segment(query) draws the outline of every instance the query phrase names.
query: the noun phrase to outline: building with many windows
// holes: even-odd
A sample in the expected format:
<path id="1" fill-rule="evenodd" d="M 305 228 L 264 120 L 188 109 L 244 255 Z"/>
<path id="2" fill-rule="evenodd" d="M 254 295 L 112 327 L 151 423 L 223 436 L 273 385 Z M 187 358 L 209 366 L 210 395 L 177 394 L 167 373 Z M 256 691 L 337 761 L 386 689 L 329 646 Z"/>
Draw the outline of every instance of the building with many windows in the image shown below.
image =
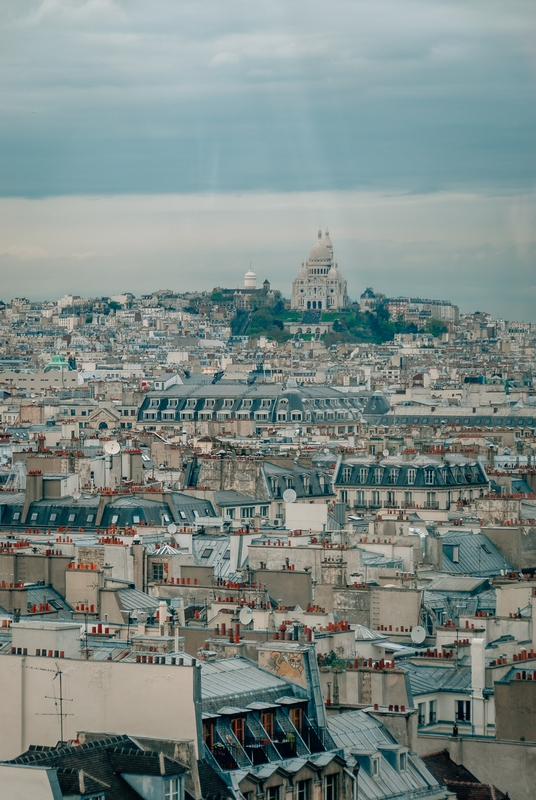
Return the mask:
<path id="1" fill-rule="evenodd" d="M 339 465 L 334 482 L 340 501 L 346 503 L 350 508 L 369 509 L 394 508 L 402 509 L 419 508 L 434 510 L 448 510 L 452 504 L 468 502 L 487 493 L 489 485 L 488 478 L 481 464 L 461 457 L 447 461 L 442 461 L 425 456 L 418 456 L 405 462 L 401 457 L 378 460 L 371 458 L 358 458 L 346 460 Z"/>

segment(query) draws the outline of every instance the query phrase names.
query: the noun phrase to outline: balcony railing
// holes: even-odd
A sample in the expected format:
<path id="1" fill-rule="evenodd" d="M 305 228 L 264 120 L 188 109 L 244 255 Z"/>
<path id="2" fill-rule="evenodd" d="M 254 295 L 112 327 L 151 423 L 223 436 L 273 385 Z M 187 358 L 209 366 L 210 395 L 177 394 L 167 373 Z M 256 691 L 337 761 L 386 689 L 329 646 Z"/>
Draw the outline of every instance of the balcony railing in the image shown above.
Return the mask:
<path id="1" fill-rule="evenodd" d="M 301 734 L 303 740 L 311 753 L 322 752 L 326 750 L 324 743 L 322 733 L 317 727 L 310 723 L 309 725 L 303 727 Z"/>
<path id="2" fill-rule="evenodd" d="M 253 765 L 265 764 L 269 762 L 269 752 L 270 744 L 269 740 L 263 741 L 253 740 L 246 740 L 244 747 L 246 753 Z"/>
<path id="3" fill-rule="evenodd" d="M 437 501 L 429 501 L 425 502 L 424 507 L 426 509 L 431 509 L 438 510 L 439 508 L 439 502 Z"/>

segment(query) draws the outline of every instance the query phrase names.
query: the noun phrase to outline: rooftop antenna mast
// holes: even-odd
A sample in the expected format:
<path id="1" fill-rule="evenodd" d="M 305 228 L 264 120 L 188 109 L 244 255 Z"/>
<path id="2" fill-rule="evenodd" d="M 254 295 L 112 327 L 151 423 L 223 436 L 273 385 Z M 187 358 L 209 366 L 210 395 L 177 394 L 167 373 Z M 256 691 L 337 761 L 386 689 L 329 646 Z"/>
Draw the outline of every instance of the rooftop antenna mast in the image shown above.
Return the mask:
<path id="1" fill-rule="evenodd" d="M 63 712 L 63 702 L 73 702 L 73 698 L 65 698 L 63 695 L 62 680 L 63 672 L 58 668 L 55 670 L 51 670 L 43 668 L 29 667 L 25 667 L 28 669 L 36 669 L 40 671 L 54 672 L 53 681 L 59 677 L 59 696 L 45 696 L 45 699 L 50 699 L 54 700 L 55 705 L 58 710 L 56 712 L 48 713 L 39 713 L 38 716 L 59 716 L 60 726 L 60 743 L 64 744 L 64 719 L 69 716 L 74 716 L 74 714 Z"/>

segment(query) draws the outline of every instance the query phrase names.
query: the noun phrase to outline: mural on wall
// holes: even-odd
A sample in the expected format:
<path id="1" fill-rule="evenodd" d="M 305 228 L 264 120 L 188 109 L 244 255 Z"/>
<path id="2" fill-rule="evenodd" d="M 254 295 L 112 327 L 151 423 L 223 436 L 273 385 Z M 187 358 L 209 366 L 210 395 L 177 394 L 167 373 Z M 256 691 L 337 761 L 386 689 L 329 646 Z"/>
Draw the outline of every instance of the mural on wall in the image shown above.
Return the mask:
<path id="1" fill-rule="evenodd" d="M 303 656 L 303 652 L 290 650 L 267 650 L 259 654 L 259 664 L 264 668 L 274 673 L 279 677 L 302 685 L 306 685 L 306 681 L 305 664 Z"/>

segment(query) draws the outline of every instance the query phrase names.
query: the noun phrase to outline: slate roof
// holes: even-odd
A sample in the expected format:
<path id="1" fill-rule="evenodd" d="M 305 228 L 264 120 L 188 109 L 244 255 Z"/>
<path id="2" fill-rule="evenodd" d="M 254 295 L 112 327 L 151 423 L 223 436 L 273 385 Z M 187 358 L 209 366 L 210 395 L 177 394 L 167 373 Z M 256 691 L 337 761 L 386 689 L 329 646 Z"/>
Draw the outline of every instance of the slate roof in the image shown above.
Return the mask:
<path id="1" fill-rule="evenodd" d="M 471 693 L 471 670 L 469 666 L 450 666 L 420 665 L 409 662 L 399 662 L 398 667 L 408 674 L 412 695 L 416 696 L 439 692 Z"/>
<path id="2" fill-rule="evenodd" d="M 51 585 L 35 585 L 27 588 L 27 595 L 28 605 L 30 606 L 48 602 L 57 613 L 57 620 L 72 621 L 72 608 L 58 592 Z M 27 615 L 21 613 L 23 617 Z M 30 616 L 34 619 L 34 614 Z"/>
<path id="3" fill-rule="evenodd" d="M 215 517 L 215 512 L 210 501 L 171 491 L 167 496 L 167 503 L 149 497 L 132 495 L 118 496 L 105 507 L 100 527 L 104 528 L 113 525 L 127 527 L 143 523 L 160 526 L 167 525 L 176 519 L 178 524 L 193 524 L 199 516 Z M 23 526 L 21 521 L 25 498 L 24 493 L 3 493 L 0 502 L 0 527 L 35 527 L 42 529 L 68 527 L 74 530 L 80 528 L 87 530 L 95 529 L 99 502 L 99 495 L 83 495 L 76 501 L 71 497 L 48 499 L 33 502 L 29 508 L 26 521 Z"/>
<path id="4" fill-rule="evenodd" d="M 467 770 L 464 766 L 455 764 L 450 758 L 449 753 L 445 750 L 440 752 L 430 754 L 422 759 L 428 769 L 440 783 L 446 785 L 450 792 L 455 793 L 458 800 L 503 800 L 507 797 L 495 787 L 480 783 L 474 775 Z"/>
<path id="5" fill-rule="evenodd" d="M 481 591 L 489 589 L 489 581 L 484 578 L 465 576 L 453 577 L 449 575 L 440 575 L 426 586 L 427 591 L 453 593 L 461 592 L 473 595 Z"/>
<path id="6" fill-rule="evenodd" d="M 363 766 L 359 772 L 359 800 L 377 800 L 399 796 L 410 797 L 413 792 L 418 792 L 418 798 L 445 798 L 445 793 L 419 757 L 408 753 L 406 771 L 400 772 L 382 755 L 379 775 L 373 778 Z M 378 754 L 378 745 L 394 745 L 396 741 L 385 727 L 377 720 L 363 711 L 351 711 L 335 716 L 328 717 L 329 730 L 337 746 L 344 749 L 346 758 L 353 765 L 352 750 L 373 751 Z"/>
<path id="7" fill-rule="evenodd" d="M 460 530 L 452 530 L 441 537 L 442 553 L 442 571 L 448 573 L 487 577 L 499 576 L 502 570 L 513 573 L 514 569 L 491 541 L 482 533 L 475 534 L 470 531 Z M 454 561 L 454 547 L 458 548 L 458 561 Z"/>
<path id="8" fill-rule="evenodd" d="M 224 659 L 213 662 L 202 662 L 202 678 L 201 682 L 203 710 L 215 712 L 224 707 L 230 706 L 243 708 L 255 701 L 274 702 L 282 695 L 290 695 L 294 692 L 297 696 L 306 696 L 305 692 L 272 674 L 260 669 L 254 662 L 242 657 L 230 659 Z"/>
<path id="9" fill-rule="evenodd" d="M 63 794 L 80 794 L 81 785 L 88 792 L 105 792 L 106 800 L 139 800 L 140 796 L 121 776 L 120 772 L 143 775 L 159 775 L 168 776 L 179 775 L 185 772 L 185 767 L 178 762 L 160 753 L 144 750 L 127 736 L 117 736 L 81 745 L 50 748 L 33 747 L 15 759 L 4 763 L 11 764 L 56 767 L 59 782 Z"/>
<path id="10" fill-rule="evenodd" d="M 475 611 L 485 611 L 493 615 L 496 609 L 496 593 L 495 589 L 489 589 L 473 596 L 468 593 L 458 592 L 449 595 L 449 592 L 438 592 L 425 590 L 423 593 L 423 604 L 428 608 L 432 609 L 436 612 L 445 610 L 451 619 L 457 619 L 459 615 L 464 614 L 474 615 Z"/>
<path id="11" fill-rule="evenodd" d="M 264 500 L 258 500 L 250 496 L 234 490 L 222 490 L 218 491 L 214 491 L 214 500 L 217 505 L 223 507 L 230 507 L 243 505 L 248 506 L 257 505 L 262 503 L 266 504 L 270 501 Z"/>
<path id="12" fill-rule="evenodd" d="M 198 762 L 198 772 L 202 793 L 204 800 L 226 800 L 231 797 L 234 800 L 235 795 L 212 766 L 206 761 L 202 760 Z"/>
<path id="13" fill-rule="evenodd" d="M 134 588 L 121 588 L 116 590 L 120 605 L 123 610 L 144 610 L 152 612 L 158 608 L 160 600 Z"/>
<path id="14" fill-rule="evenodd" d="M 208 566 L 213 567 L 215 578 L 225 578 L 230 577 L 231 573 L 230 544 L 230 538 L 227 536 L 212 536 L 204 534 L 197 534 L 192 537 L 192 551 L 196 565 Z M 247 549 L 245 549 L 244 557 L 247 557 Z"/>

